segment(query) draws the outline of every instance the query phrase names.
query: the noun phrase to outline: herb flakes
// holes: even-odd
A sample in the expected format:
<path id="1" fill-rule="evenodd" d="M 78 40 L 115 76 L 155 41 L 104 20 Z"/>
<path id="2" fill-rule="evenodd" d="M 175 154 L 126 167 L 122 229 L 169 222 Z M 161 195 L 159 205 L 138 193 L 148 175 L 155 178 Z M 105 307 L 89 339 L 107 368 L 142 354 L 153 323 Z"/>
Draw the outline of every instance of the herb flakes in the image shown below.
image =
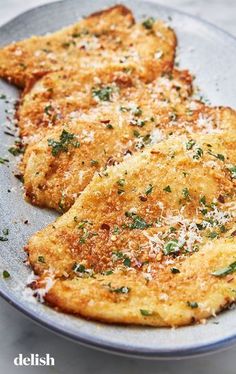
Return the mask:
<path id="1" fill-rule="evenodd" d="M 10 277 L 10 273 L 6 270 L 4 270 L 2 274 L 2 275 L 4 279 L 8 279 Z"/>
<path id="2" fill-rule="evenodd" d="M 183 188 L 182 193 L 182 194 L 184 198 L 185 199 L 189 199 L 190 198 L 190 194 L 188 188 Z"/>
<path id="3" fill-rule="evenodd" d="M 153 313 L 148 310 L 144 309 L 140 309 L 140 311 L 141 315 L 147 317 L 153 315 L 151 314 Z"/>
<path id="4" fill-rule="evenodd" d="M 233 166 L 228 167 L 229 172 L 230 171 L 232 179 L 236 179 L 236 166 L 235 165 L 231 165 Z"/>
<path id="5" fill-rule="evenodd" d="M 97 99 L 101 101 L 111 101 L 111 97 L 113 90 L 113 88 L 109 86 L 105 86 L 107 87 L 97 88 L 93 88 L 92 91 L 92 96 Z"/>
<path id="6" fill-rule="evenodd" d="M 150 195 L 152 193 L 153 189 L 153 185 L 151 184 L 150 183 L 145 192 L 145 195 Z"/>
<path id="7" fill-rule="evenodd" d="M 110 282 L 108 285 L 108 287 L 110 292 L 113 292 L 119 294 L 127 294 L 129 293 L 131 289 L 129 287 L 123 286 L 116 288 L 112 287 Z"/>
<path id="8" fill-rule="evenodd" d="M 163 187 L 163 191 L 170 193 L 172 192 L 171 187 L 169 185 L 164 188 Z"/>
<path id="9" fill-rule="evenodd" d="M 0 157 L 0 164 L 10 163 L 9 162 L 9 160 L 5 158 Z"/>
<path id="10" fill-rule="evenodd" d="M 178 242 L 178 240 L 174 239 L 166 243 L 165 244 L 163 249 L 163 253 L 166 255 L 169 255 L 170 254 L 179 252 L 179 250 L 181 247 Z"/>
<path id="11" fill-rule="evenodd" d="M 151 17 L 142 22 L 142 24 L 147 30 L 151 30 L 153 27 L 155 21 L 153 17 Z"/>
<path id="12" fill-rule="evenodd" d="M 143 218 L 138 215 L 134 213 L 128 212 L 126 212 L 125 215 L 130 218 L 132 218 L 133 222 L 128 226 L 130 229 L 138 229 L 143 230 L 148 228 L 152 226 L 152 224 L 148 224 Z"/>
<path id="13" fill-rule="evenodd" d="M 236 261 L 232 263 L 227 267 L 219 269 L 211 273 L 213 276 L 220 277 L 226 276 L 226 275 L 234 273 L 236 270 Z"/>
<path id="14" fill-rule="evenodd" d="M 171 269 L 171 273 L 175 274 L 180 273 L 180 270 L 174 267 L 172 268 Z"/>
<path id="15" fill-rule="evenodd" d="M 203 156 L 203 150 L 201 148 L 197 148 L 194 155 L 193 154 L 193 159 L 198 160 Z"/>
<path id="16" fill-rule="evenodd" d="M 60 136 L 59 141 L 57 141 L 53 139 L 48 139 L 48 145 L 52 148 L 51 152 L 54 157 L 59 155 L 62 152 L 68 152 L 68 149 L 69 145 L 74 146 L 72 147 L 78 148 L 80 147 L 80 143 L 76 140 L 76 135 L 72 133 L 70 133 L 63 129 L 63 130 Z"/>
<path id="17" fill-rule="evenodd" d="M 187 305 L 188 306 L 193 309 L 199 308 L 198 307 L 198 303 L 196 302 L 189 302 L 188 300 Z"/>

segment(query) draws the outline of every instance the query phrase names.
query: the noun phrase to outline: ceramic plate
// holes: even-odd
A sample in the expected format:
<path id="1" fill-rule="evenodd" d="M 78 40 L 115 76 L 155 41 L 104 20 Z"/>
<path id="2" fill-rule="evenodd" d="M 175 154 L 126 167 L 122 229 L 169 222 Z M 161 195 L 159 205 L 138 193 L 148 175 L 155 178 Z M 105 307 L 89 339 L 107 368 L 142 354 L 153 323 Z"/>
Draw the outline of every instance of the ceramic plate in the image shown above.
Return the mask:
<path id="1" fill-rule="evenodd" d="M 0 273 L 5 269 L 10 272 L 11 278 L 6 280 L 0 279 L 0 294 L 18 309 L 39 323 L 82 344 L 116 353 L 141 357 L 158 358 L 177 358 L 196 355 L 223 348 L 236 342 L 236 314 L 234 310 L 226 311 L 214 319 L 210 319 L 205 325 L 198 325 L 174 329 L 170 329 L 139 327 L 129 327 L 106 325 L 59 313 L 41 304 L 30 302 L 22 293 L 25 284 L 30 271 L 23 263 L 25 256 L 22 248 L 32 234 L 54 220 L 56 213 L 34 207 L 26 203 L 23 198 L 21 183 L 12 175 L 17 162 L 7 151 L 14 139 L 4 133 L 7 113 L 13 108 L 13 103 L 5 104 L 4 100 L 0 100 L 0 137 L 1 141 L 0 156 L 12 160 L 6 165 L 0 165 L 0 212 L 1 218 L 0 229 L 9 228 L 9 240 L 5 242 L 0 242 Z M 232 82 L 236 75 L 236 39 L 215 27 L 183 13 L 153 3 L 129 0 L 122 2 L 132 9 L 137 19 L 147 16 L 164 19 L 175 29 L 178 37 L 178 59 L 181 68 L 188 68 L 197 78 L 196 83 L 200 86 L 203 93 L 213 104 L 228 105 L 236 108 L 236 85 Z M 26 38 L 34 34 L 41 34 L 53 31 L 75 22 L 82 16 L 105 7 L 115 5 L 113 0 L 98 0 L 94 1 L 80 0 L 68 0 L 42 6 L 24 13 L 0 28 L 0 45 L 2 46 L 14 40 Z M 0 91 L 16 99 L 19 93 L 15 88 L 1 81 L 0 86 Z M 23 223 L 28 220 L 28 224 Z"/>

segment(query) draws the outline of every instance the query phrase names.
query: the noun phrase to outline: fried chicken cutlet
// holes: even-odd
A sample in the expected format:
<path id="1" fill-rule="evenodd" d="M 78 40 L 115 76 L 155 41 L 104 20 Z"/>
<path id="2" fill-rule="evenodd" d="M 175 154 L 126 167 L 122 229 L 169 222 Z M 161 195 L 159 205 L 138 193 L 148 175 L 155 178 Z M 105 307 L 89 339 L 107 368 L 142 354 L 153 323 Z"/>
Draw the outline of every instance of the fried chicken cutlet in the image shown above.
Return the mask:
<path id="1" fill-rule="evenodd" d="M 106 96 L 103 90 L 108 90 L 107 86 L 96 86 L 94 98 L 91 87 L 85 95 L 84 103 L 88 102 L 89 110 L 71 111 L 66 116 L 60 113 L 65 109 L 59 110 L 59 118 L 64 118 L 56 122 L 57 124 L 41 141 L 28 147 L 25 154 L 22 167 L 23 171 L 26 194 L 29 200 L 35 204 L 55 208 L 61 211 L 68 209 L 78 195 L 89 182 L 94 173 L 107 165 L 122 161 L 123 157 L 143 148 L 147 145 L 161 140 L 167 134 L 171 133 L 180 127 L 180 133 L 186 125 L 180 119 L 187 117 L 182 113 L 185 109 L 184 103 L 191 93 L 191 78 L 187 72 L 174 71 L 172 79 L 168 77 L 160 77 L 148 85 L 136 80 L 134 86 L 123 88 L 114 83 L 108 87 L 113 88 Z M 32 126 L 28 127 L 29 133 L 33 130 L 37 133 L 37 129 Z M 90 100 L 95 100 L 96 105 L 91 107 Z M 192 117 L 188 117 L 191 126 Z M 67 124 L 62 126 L 57 123 Z M 65 107 L 63 101 L 61 107 Z M 39 134 L 42 128 L 38 128 Z M 177 120 L 177 111 L 179 116 Z"/>
<path id="2" fill-rule="evenodd" d="M 109 107 L 110 103 L 122 103 L 128 100 L 137 102 L 140 101 L 145 102 L 147 106 L 149 101 L 156 99 L 159 105 L 163 106 L 184 100 L 192 93 L 192 77 L 186 70 L 180 71 L 174 69 L 171 73 L 165 74 L 163 73 L 148 85 L 140 80 L 138 76 L 130 71 L 119 71 L 113 69 L 113 67 L 109 67 L 105 69 L 99 69 L 91 75 L 91 71 L 60 71 L 48 74 L 34 83 L 31 87 L 26 90 L 23 95 L 17 112 L 18 124 L 21 136 L 27 144 L 36 141 L 42 136 L 46 134 L 47 130 L 70 121 L 74 118 L 80 118 L 83 114 L 96 107 Z"/>
<path id="3" fill-rule="evenodd" d="M 91 180 L 95 172 L 104 172 L 107 166 L 116 164 L 137 151 L 142 151 L 146 147 L 159 142 L 169 136 L 174 138 L 182 133 L 209 133 L 214 134 L 222 130 L 231 129 L 235 132 L 236 124 L 236 112 L 228 108 L 214 108 L 195 101 L 180 102 L 174 106 L 168 105 L 160 106 L 158 101 L 145 100 L 124 101 L 123 103 L 110 105 L 108 110 L 105 105 L 103 110 L 96 108 L 80 120 L 76 119 L 66 126 L 58 127 L 51 131 L 38 143 L 28 147 L 24 156 L 23 170 L 25 191 L 27 199 L 32 203 L 44 207 L 50 207 L 62 212 L 67 210 Z"/>
<path id="4" fill-rule="evenodd" d="M 54 276 L 53 286 L 44 297 L 46 301 L 60 310 L 111 323 L 140 324 L 158 326 L 180 326 L 204 319 L 222 310 L 235 300 L 236 279 L 233 273 L 236 266 L 235 216 L 236 140 L 235 133 L 223 133 L 214 135 L 180 136 L 177 140 L 170 139 L 131 157 L 116 167 L 109 167 L 106 172 L 95 175 L 90 183 L 69 211 L 46 228 L 32 236 L 26 249 L 29 255 L 29 260 L 34 270 L 40 277 L 37 282 L 37 287 L 42 287 L 49 270 Z"/>
<path id="5" fill-rule="evenodd" d="M 136 71 L 142 79 L 149 81 L 163 71 L 171 71 L 173 66 L 176 43 L 176 38 L 174 32 L 162 22 L 151 18 L 141 23 L 136 24 L 130 10 L 120 4 L 113 7 L 91 15 L 75 24 L 53 33 L 42 36 L 34 36 L 28 39 L 10 44 L 0 50 L 0 76 L 18 86 L 24 87 L 34 80 L 49 72 L 57 70 L 86 69 L 94 70 L 98 68 L 112 66 L 117 70 L 120 69 Z"/>

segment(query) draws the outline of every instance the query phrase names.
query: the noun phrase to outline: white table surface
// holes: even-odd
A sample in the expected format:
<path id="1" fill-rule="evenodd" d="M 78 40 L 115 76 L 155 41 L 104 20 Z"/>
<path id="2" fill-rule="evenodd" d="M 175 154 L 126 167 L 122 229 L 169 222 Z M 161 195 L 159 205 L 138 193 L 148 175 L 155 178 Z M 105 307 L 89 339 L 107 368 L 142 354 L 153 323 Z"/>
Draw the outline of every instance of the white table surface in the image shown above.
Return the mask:
<path id="1" fill-rule="evenodd" d="M 88 348 L 83 347 L 58 336 L 36 325 L 0 298 L 0 373 L 15 374 L 29 373 L 36 374 L 40 373 L 51 374 L 55 373 L 82 374 L 116 374 L 120 373 L 139 374 L 143 373 L 150 374 L 236 374 L 236 347 L 227 350 L 223 352 L 203 357 L 185 360 L 175 361 L 148 361 L 121 357 L 99 352 Z M 236 36 L 236 0 L 158 0 L 158 2 L 198 16 L 215 24 Z M 28 9 L 47 2 L 47 0 L 0 0 L 0 25 L 6 22 L 13 17 L 22 12 Z M 15 367 L 12 360 L 20 353 L 26 354 L 33 353 L 37 353 L 41 354 L 50 353 L 55 359 L 56 367 Z"/>

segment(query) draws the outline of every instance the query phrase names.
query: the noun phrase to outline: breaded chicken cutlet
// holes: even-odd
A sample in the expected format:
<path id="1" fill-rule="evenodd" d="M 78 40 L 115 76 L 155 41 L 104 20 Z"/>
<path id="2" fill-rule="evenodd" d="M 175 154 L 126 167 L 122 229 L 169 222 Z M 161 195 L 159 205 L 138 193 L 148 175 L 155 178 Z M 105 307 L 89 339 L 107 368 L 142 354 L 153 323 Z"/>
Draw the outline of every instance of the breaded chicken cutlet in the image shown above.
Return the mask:
<path id="1" fill-rule="evenodd" d="M 114 70 L 112 66 L 108 68 L 96 70 L 92 75 L 90 71 L 60 71 L 48 74 L 34 83 L 24 91 L 17 113 L 18 123 L 21 135 L 27 144 L 38 140 L 41 136 L 46 135 L 47 130 L 59 125 L 69 122 L 74 119 L 78 119 L 82 118 L 84 114 L 97 107 L 96 114 L 102 106 L 101 111 L 109 107 L 111 103 L 118 103 L 120 109 L 123 101 L 127 107 L 127 101 L 134 102 L 144 102 L 146 106 L 152 105 L 156 99 L 156 104 L 162 107 L 171 106 L 189 97 L 192 92 L 192 77 L 186 70 L 182 71 L 174 70 L 170 73 L 163 73 L 148 84 L 139 79 L 138 75 L 130 71 L 124 71 Z"/>
<path id="2" fill-rule="evenodd" d="M 60 110 L 57 104 L 59 118 L 45 137 L 35 144 L 29 145 L 24 156 L 22 168 L 23 172 L 25 189 L 27 198 L 36 205 L 47 206 L 63 211 L 68 209 L 78 195 L 90 181 L 94 173 L 108 165 L 122 161 L 123 157 L 143 148 L 147 145 L 161 140 L 164 136 L 180 127 L 180 132 L 185 126 L 177 116 L 185 119 L 185 102 L 192 90 L 191 78 L 187 72 L 174 70 L 172 77 L 159 77 L 151 83 L 147 84 L 135 79 L 132 86 L 123 88 L 114 81 L 110 86 L 97 85 L 95 89 L 97 96 L 93 94 L 93 84 L 89 85 L 81 105 L 88 103 L 88 110 L 82 109 L 77 111 L 69 109 L 68 115 L 64 115 L 63 111 L 67 111 L 67 105 L 62 102 Z M 47 123 L 43 129 L 34 127 L 35 121 L 27 122 L 28 115 L 25 115 L 26 122 L 22 124 L 23 131 L 44 133 L 51 123 Z M 38 115 L 42 115 L 43 107 Z M 190 118 L 190 127 L 192 119 Z"/>
<path id="3" fill-rule="evenodd" d="M 130 158 L 116 167 L 109 167 L 106 172 L 96 175 L 69 211 L 46 228 L 32 236 L 26 249 L 29 255 L 29 261 L 35 272 L 40 276 L 35 287 L 44 287 L 51 273 L 54 277 L 51 289 L 46 292 L 45 299 L 49 304 L 63 311 L 112 323 L 138 324 L 158 326 L 180 326 L 204 319 L 215 314 L 235 301 L 236 279 L 233 275 L 236 265 L 235 213 L 236 141 L 235 133 L 223 133 L 214 135 L 201 135 L 190 137 L 180 136 L 177 140 L 170 139 Z"/>
<path id="4" fill-rule="evenodd" d="M 0 76 L 21 87 L 27 86 L 31 81 L 40 77 L 49 72 L 62 69 L 69 70 L 74 67 L 76 69 L 88 69 L 93 70 L 103 67 L 112 67 L 117 70 L 131 70 L 137 72 L 141 78 L 150 81 L 161 71 L 171 71 L 173 66 L 176 43 L 176 38 L 173 31 L 161 21 L 155 21 L 151 18 L 141 23 L 136 24 L 130 10 L 120 4 L 113 7 L 91 15 L 75 24 L 54 33 L 43 36 L 34 36 L 28 39 L 10 44 L 0 50 Z"/>
<path id="5" fill-rule="evenodd" d="M 180 101 L 174 105 L 161 106 L 156 98 L 152 102 L 150 96 L 146 103 L 143 97 L 137 101 L 128 100 L 118 104 L 110 104 L 108 108 L 96 108 L 88 114 L 84 116 L 84 120 L 75 120 L 63 127 L 57 127 L 51 131 L 38 143 L 28 147 L 24 156 L 22 168 L 23 169 L 25 193 L 28 200 L 35 205 L 53 208 L 61 212 L 66 211 L 74 202 L 81 192 L 91 180 L 95 172 L 105 172 L 108 165 L 115 165 L 135 152 L 142 151 L 145 147 L 160 142 L 170 135 L 173 139 L 179 134 L 207 133 L 214 134 L 222 130 L 231 129 L 235 132 L 236 126 L 236 113 L 228 108 L 219 108 L 209 107 L 199 102 L 193 101 Z M 122 195 L 122 187 L 119 191 Z"/>

